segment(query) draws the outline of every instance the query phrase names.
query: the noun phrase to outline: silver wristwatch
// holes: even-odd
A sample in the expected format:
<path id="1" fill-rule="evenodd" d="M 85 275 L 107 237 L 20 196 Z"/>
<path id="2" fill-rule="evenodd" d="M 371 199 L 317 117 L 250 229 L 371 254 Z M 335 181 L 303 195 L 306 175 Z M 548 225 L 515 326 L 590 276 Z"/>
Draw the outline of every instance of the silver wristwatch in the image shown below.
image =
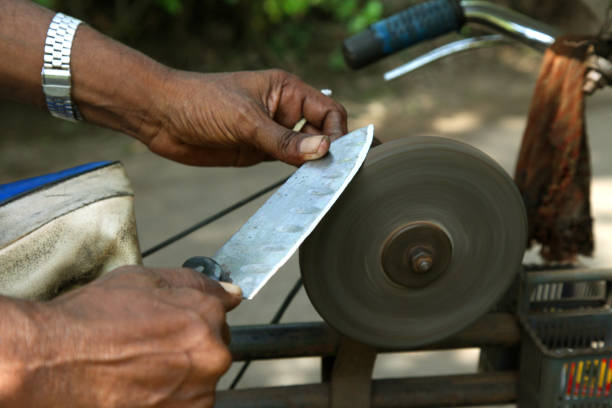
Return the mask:
<path id="1" fill-rule="evenodd" d="M 83 120 L 76 106 L 71 99 L 71 85 L 70 58 L 73 39 L 76 31 L 81 21 L 58 12 L 53 18 L 48 28 L 44 51 L 44 61 L 41 74 L 43 91 L 45 95 L 48 108 L 51 114 L 56 117 L 72 121 Z"/>

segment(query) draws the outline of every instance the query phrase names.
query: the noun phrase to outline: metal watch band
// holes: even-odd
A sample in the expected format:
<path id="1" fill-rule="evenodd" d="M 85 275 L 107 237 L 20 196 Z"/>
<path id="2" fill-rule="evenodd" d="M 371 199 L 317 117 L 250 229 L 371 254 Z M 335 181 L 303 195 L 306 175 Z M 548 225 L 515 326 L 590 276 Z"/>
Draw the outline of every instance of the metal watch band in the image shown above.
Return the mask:
<path id="1" fill-rule="evenodd" d="M 70 58 L 73 39 L 78 26 L 82 21 L 58 12 L 53 18 L 48 28 L 44 51 L 44 61 L 41 74 L 43 91 L 45 95 L 48 108 L 52 116 L 71 121 L 83 120 L 80 113 L 71 99 L 71 85 Z"/>

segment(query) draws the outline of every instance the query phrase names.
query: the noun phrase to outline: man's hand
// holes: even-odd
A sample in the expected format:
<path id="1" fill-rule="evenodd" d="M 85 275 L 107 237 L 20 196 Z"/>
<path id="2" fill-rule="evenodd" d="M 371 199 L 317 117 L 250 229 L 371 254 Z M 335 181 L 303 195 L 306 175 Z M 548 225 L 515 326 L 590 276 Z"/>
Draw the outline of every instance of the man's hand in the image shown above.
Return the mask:
<path id="1" fill-rule="evenodd" d="M 150 269 L 142 267 L 124 267 L 81 288 L 61 296 L 47 303 L 37 304 L 35 318 L 41 328 L 37 351 L 31 353 L 37 357 L 26 361 L 22 384 L 11 398 L 3 399 L 0 391 L 1 406 L 73 407 L 213 407 L 215 386 L 219 378 L 231 365 L 231 356 L 226 346 L 229 342 L 229 333 L 224 314 L 238 305 L 241 293 L 230 294 L 219 285 L 189 269 Z"/>
<path id="2" fill-rule="evenodd" d="M 142 141 L 155 153 L 185 164 L 204 166 L 247 166 L 265 160 L 278 159 L 294 165 L 322 157 L 327 153 L 331 141 L 347 133 L 347 115 L 344 107 L 291 74 L 278 70 L 209 74 L 181 71 L 168 68 L 135 51 L 104 36 L 84 24 L 76 33 L 71 60 L 73 96 L 83 116 L 87 121 L 122 131 Z M 293 128 L 303 117 L 308 121 L 302 133 L 294 132 Z"/>
<path id="3" fill-rule="evenodd" d="M 164 103 L 158 106 L 152 117 L 159 119 L 159 125 L 151 130 L 149 135 L 140 136 L 152 151 L 162 156 L 191 165 L 238 166 L 252 165 L 263 160 L 278 159 L 297 166 L 305 161 L 319 158 L 327 153 L 330 141 L 347 133 L 346 112 L 342 106 L 319 91 L 307 85 L 294 75 L 278 70 L 216 74 L 201 74 L 178 71 L 173 71 L 168 75 L 166 95 L 161 99 Z M 290 130 L 303 116 L 308 122 L 301 133 Z"/>

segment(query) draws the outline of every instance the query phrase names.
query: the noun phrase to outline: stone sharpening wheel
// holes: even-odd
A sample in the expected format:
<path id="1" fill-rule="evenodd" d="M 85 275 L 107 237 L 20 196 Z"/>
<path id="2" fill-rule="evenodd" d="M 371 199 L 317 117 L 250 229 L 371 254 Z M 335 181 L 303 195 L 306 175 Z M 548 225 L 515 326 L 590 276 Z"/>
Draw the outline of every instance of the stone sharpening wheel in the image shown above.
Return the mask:
<path id="1" fill-rule="evenodd" d="M 330 325 L 346 336 L 370 345 L 391 349 L 417 347 L 443 339 L 463 329 L 489 310 L 504 294 L 520 269 L 526 243 L 527 223 L 522 199 L 512 179 L 495 161 L 474 147 L 449 139 L 430 137 L 412 137 L 397 140 L 372 148 L 362 168 L 340 199 L 300 249 L 300 267 L 306 291 L 315 308 Z"/>

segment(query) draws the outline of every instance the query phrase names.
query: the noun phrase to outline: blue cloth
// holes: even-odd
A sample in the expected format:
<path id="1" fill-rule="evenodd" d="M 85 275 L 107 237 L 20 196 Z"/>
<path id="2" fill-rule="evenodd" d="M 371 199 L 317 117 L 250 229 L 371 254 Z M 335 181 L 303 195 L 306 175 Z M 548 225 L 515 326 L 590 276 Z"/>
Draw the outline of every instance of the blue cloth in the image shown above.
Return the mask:
<path id="1" fill-rule="evenodd" d="M 85 164 L 57 172 L 18 181 L 6 184 L 0 185 L 0 206 L 17 197 L 38 189 L 45 186 L 51 185 L 70 178 L 108 165 L 115 162 L 109 161 L 102 161 Z"/>

